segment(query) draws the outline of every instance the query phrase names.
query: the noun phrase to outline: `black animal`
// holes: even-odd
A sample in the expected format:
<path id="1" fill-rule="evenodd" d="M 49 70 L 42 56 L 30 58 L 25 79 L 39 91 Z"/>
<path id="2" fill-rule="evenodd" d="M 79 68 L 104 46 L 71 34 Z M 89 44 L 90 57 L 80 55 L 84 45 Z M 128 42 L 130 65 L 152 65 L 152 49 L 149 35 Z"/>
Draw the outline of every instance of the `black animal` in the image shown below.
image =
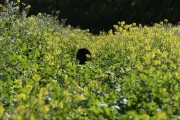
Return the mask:
<path id="1" fill-rule="evenodd" d="M 80 48 L 82 49 L 79 49 L 76 55 L 76 60 L 80 61 L 79 62 L 79 64 L 85 64 L 86 61 L 90 61 L 91 59 L 91 54 L 89 50 L 85 48 Z M 89 57 L 86 56 L 89 55 Z"/>

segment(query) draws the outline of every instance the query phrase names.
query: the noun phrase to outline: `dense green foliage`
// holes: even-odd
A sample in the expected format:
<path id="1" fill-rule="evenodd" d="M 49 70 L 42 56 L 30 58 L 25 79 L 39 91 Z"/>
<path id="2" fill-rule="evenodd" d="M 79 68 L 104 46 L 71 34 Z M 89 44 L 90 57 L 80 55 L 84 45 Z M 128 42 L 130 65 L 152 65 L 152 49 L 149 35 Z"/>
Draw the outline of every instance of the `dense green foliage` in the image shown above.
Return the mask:
<path id="1" fill-rule="evenodd" d="M 9 4 L 7 8 L 0 6 L 0 9 L 4 12 L 0 12 L 0 119 L 8 119 L 21 120 L 29 119 L 33 120 L 40 119 L 87 119 L 91 120 L 96 119 L 111 119 L 126 120 L 130 119 L 137 120 L 178 120 L 180 116 L 180 26 L 173 27 L 165 19 L 165 21 L 150 27 L 133 24 L 128 25 L 123 22 L 119 22 L 118 25 L 114 25 L 116 32 L 102 33 L 97 36 L 90 34 L 88 30 L 84 31 L 79 29 L 74 29 L 70 27 L 65 27 L 56 20 L 56 18 L 39 13 L 37 16 L 32 16 L 27 18 L 25 12 L 28 8 L 20 15 L 18 6 L 13 7 Z M 88 48 L 92 54 L 92 61 L 84 65 L 78 65 L 75 56 L 78 49 L 83 47 Z"/>

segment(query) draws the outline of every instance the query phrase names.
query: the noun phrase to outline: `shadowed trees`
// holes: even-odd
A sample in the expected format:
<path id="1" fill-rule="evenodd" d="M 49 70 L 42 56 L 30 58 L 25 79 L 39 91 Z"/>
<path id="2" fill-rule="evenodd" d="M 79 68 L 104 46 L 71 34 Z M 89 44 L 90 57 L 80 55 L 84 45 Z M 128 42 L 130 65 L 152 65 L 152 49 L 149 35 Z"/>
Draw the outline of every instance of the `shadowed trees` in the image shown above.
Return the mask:
<path id="1" fill-rule="evenodd" d="M 84 29 L 90 29 L 90 31 L 94 33 L 98 33 L 101 29 L 102 30 L 108 31 L 111 27 L 112 28 L 115 23 L 116 25 L 118 21 L 126 21 L 126 23 L 132 23 L 134 22 L 149 25 L 154 24 L 152 23 L 163 21 L 164 19 L 168 19 L 171 23 L 175 23 L 179 22 L 180 18 L 180 0 L 21 0 L 21 2 L 26 2 L 24 3 L 29 4 L 32 6 L 29 12 L 29 15 L 36 14 L 39 12 L 44 12 L 49 14 L 58 15 L 53 12 L 54 11 L 60 11 L 59 15 L 59 19 L 67 19 L 66 24 L 69 24 L 75 27 L 79 26 Z"/>

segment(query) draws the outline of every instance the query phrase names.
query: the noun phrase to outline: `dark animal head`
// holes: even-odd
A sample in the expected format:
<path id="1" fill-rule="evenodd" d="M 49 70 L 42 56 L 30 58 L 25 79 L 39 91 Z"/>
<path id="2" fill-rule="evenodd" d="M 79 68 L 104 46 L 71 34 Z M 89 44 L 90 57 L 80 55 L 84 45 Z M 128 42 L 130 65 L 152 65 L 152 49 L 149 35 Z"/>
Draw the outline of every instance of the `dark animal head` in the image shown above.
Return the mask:
<path id="1" fill-rule="evenodd" d="M 92 59 L 87 57 L 88 54 L 91 58 L 91 54 L 89 50 L 85 48 L 80 48 L 82 49 L 79 49 L 76 55 L 76 60 L 79 60 L 79 64 L 85 64 L 85 62 L 90 60 Z"/>

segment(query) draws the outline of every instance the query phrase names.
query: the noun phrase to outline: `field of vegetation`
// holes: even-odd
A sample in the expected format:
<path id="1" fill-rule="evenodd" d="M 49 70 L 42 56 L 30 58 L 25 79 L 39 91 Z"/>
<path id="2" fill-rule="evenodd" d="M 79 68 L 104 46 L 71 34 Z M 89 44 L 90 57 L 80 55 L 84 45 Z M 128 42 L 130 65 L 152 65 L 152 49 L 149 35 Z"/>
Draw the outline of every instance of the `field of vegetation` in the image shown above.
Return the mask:
<path id="1" fill-rule="evenodd" d="M 29 6 L 20 15 L 18 11 L 18 6 L 14 6 L 8 5 L 6 9 L 1 4 L 0 11 L 0 119 L 5 120 L 11 119 L 16 120 L 24 120 L 28 119 L 33 120 L 41 119 L 56 120 L 56 119 L 63 120 L 69 119 L 86 120 L 149 120 L 180 120 L 180 26 L 173 26 L 166 20 L 156 24 L 152 27 L 137 25 L 135 23 L 128 25 L 124 22 L 120 22 L 114 25 L 114 33 L 111 29 L 107 34 L 103 32 L 99 35 L 93 35 L 86 30 L 82 30 L 77 28 L 72 28 L 59 23 L 55 17 L 39 13 L 37 16 L 26 17 L 26 12 Z M 83 65 L 79 65 L 76 59 L 76 53 L 79 48 L 86 48 L 90 50 L 92 54 L 92 60 Z"/>

